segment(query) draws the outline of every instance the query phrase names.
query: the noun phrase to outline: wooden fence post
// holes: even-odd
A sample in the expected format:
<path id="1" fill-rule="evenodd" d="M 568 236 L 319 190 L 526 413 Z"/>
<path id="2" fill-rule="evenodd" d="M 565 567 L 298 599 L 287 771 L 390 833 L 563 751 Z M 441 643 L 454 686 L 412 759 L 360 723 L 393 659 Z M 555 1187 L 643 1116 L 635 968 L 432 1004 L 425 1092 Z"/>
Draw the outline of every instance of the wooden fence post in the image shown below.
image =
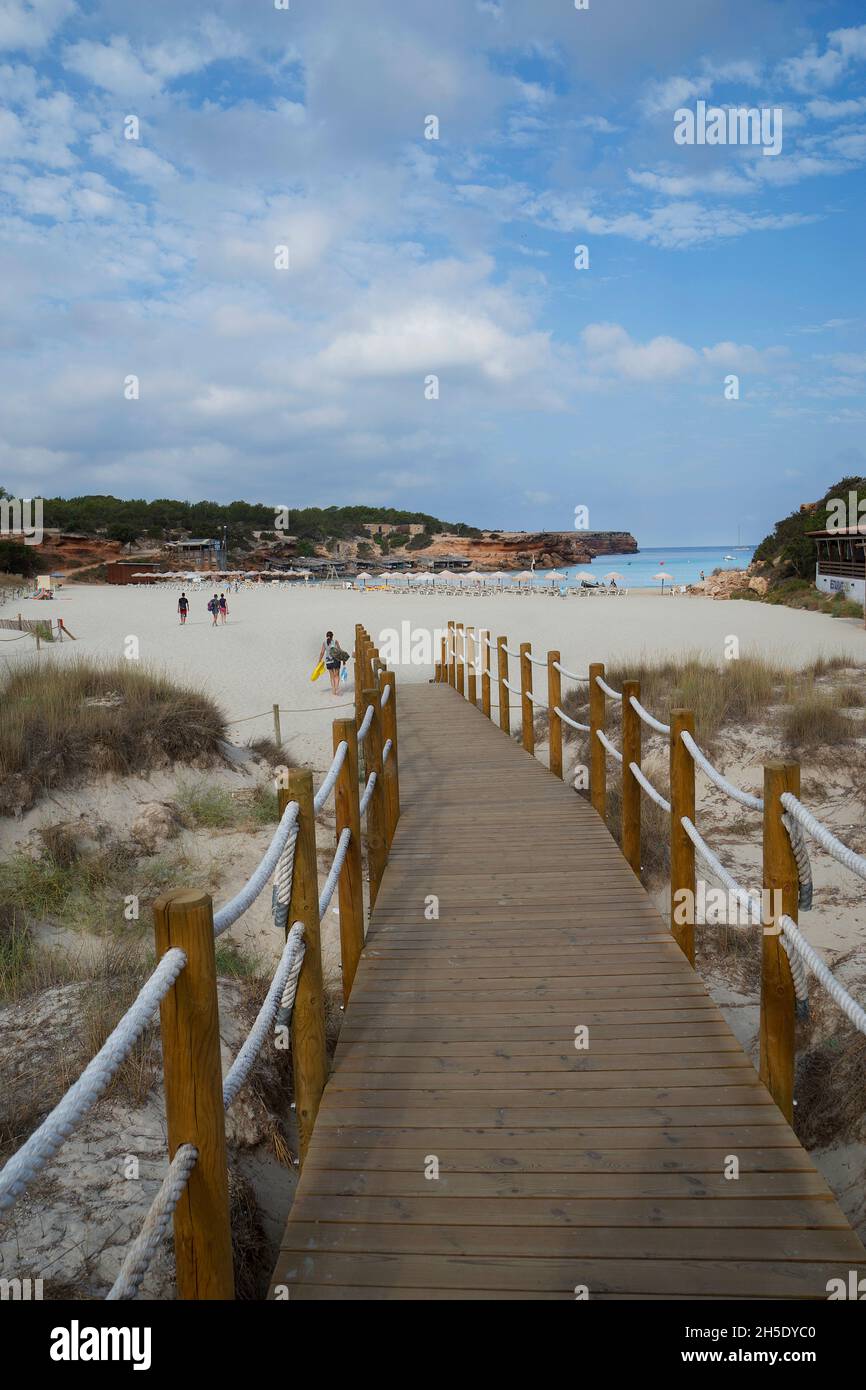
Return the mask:
<path id="1" fill-rule="evenodd" d="M 234 1297 L 233 1259 L 229 1210 L 228 1177 L 212 903 L 209 894 L 195 891 L 175 890 L 159 897 L 153 907 L 157 959 L 172 947 L 180 947 L 187 955 L 187 965 L 160 1004 L 164 1083 L 169 1155 L 172 1159 L 181 1144 L 194 1144 L 199 1157 L 173 1215 L 178 1295 L 182 1300 L 229 1299 Z"/>
<path id="2" fill-rule="evenodd" d="M 383 706 L 380 702 L 382 725 L 383 751 L 385 741 L 391 740 L 391 750 L 387 761 L 384 765 L 387 843 L 389 852 L 400 815 L 398 741 L 396 702 L 396 681 L 394 673 L 382 671 L 379 676 L 380 698 L 386 687 L 390 688 L 390 694 Z"/>
<path id="3" fill-rule="evenodd" d="M 561 674 L 557 667 L 561 654 L 557 651 L 549 651 L 547 657 L 548 725 L 549 759 L 549 770 L 559 778 L 563 778 L 563 732 L 562 721 L 556 713 L 556 708 L 561 705 Z"/>
<path id="4" fill-rule="evenodd" d="M 278 748 L 282 747 L 282 741 L 280 717 L 280 710 L 279 705 L 275 703 L 273 707 L 274 735 L 275 742 Z"/>
<path id="5" fill-rule="evenodd" d="M 641 719 L 630 703 L 630 697 L 640 700 L 640 685 L 638 681 L 630 680 L 622 682 L 622 740 L 621 847 L 624 855 L 635 873 L 639 878 L 641 863 L 641 788 L 630 768 L 632 761 L 639 767 L 641 762 Z"/>
<path id="6" fill-rule="evenodd" d="M 465 696 L 466 654 L 466 639 L 463 624 L 456 624 L 455 637 L 456 649 L 458 654 L 456 670 L 457 674 L 457 689 L 460 696 Z"/>
<path id="7" fill-rule="evenodd" d="M 448 620 L 447 626 L 448 630 L 448 683 L 454 688 L 456 688 L 456 639 L 455 624 L 454 620 Z"/>
<path id="8" fill-rule="evenodd" d="M 504 682 L 509 678 L 508 654 L 506 650 L 507 638 L 500 636 L 497 640 L 498 668 L 500 729 L 510 734 L 510 693 Z"/>
<path id="9" fill-rule="evenodd" d="M 382 759 L 382 730 L 380 697 L 378 689 L 366 689 L 364 693 L 365 709 L 372 704 L 374 712 L 367 736 L 365 765 L 368 775 L 375 771 L 377 775 L 366 813 L 369 892 L 369 910 L 373 909 L 388 857 L 385 811 L 385 790 Z"/>
<path id="10" fill-rule="evenodd" d="M 443 636 L 441 639 L 441 659 L 440 682 L 447 682 L 448 656 L 448 649 L 447 638 Z"/>
<path id="11" fill-rule="evenodd" d="M 470 626 L 465 629 L 466 635 L 467 669 L 467 698 L 473 707 L 477 707 L 477 679 L 475 665 L 475 654 L 474 627 Z"/>
<path id="12" fill-rule="evenodd" d="M 532 664 L 530 660 L 531 643 L 525 642 L 520 645 L 521 700 L 522 742 L 524 750 L 533 755 L 535 748 L 534 725 L 534 707 L 532 699 L 533 684 L 532 675 Z"/>
<path id="13" fill-rule="evenodd" d="M 362 690 L 364 686 L 363 673 L 363 654 L 364 632 L 361 624 L 356 624 L 355 631 L 354 664 L 354 695 L 356 728 L 361 722 L 363 715 Z"/>
<path id="14" fill-rule="evenodd" d="M 481 690 L 482 694 L 482 711 L 487 718 L 491 719 L 491 687 L 490 664 L 490 648 L 488 644 L 491 631 L 487 629 L 483 629 L 480 634 L 481 638 L 482 662 Z"/>
<path id="15" fill-rule="evenodd" d="M 678 707 L 670 712 L 670 787 L 671 791 L 670 890 L 671 933 L 691 964 L 695 965 L 695 909 L 696 893 L 695 846 L 681 824 L 682 817 L 688 817 L 694 825 L 696 801 L 694 760 L 682 741 L 681 733 L 685 731 L 693 736 L 695 727 L 693 711 Z"/>
<path id="16" fill-rule="evenodd" d="M 359 783 L 357 730 L 352 720 L 344 719 L 333 722 L 333 746 L 335 751 L 343 740 L 347 745 L 347 755 L 338 775 L 335 791 L 336 837 L 337 844 L 344 828 L 350 829 L 351 837 L 338 883 L 343 997 L 345 1007 L 349 1000 L 359 958 L 364 946 L 364 920 L 361 827 L 359 804 Z"/>
<path id="17" fill-rule="evenodd" d="M 606 817 L 606 793 L 607 753 L 598 737 L 598 731 L 604 731 L 606 726 L 606 697 L 598 684 L 597 677 L 604 679 L 604 665 L 599 663 L 589 665 L 590 754 L 590 782 L 591 804 L 604 821 Z"/>
<path id="18" fill-rule="evenodd" d="M 299 804 L 290 906 L 286 932 L 299 920 L 303 925 L 305 951 L 291 1021 L 291 1040 L 296 1116 L 299 1138 L 299 1158 L 302 1166 L 308 1148 L 327 1075 L 322 965 L 318 899 L 319 895 L 312 776 L 309 770 L 289 768 L 286 788 L 279 791 L 279 807 L 281 815 L 290 801 Z"/>
<path id="19" fill-rule="evenodd" d="M 760 1077 L 788 1122 L 793 1123 L 794 1055 L 795 1049 L 795 996 L 790 966 L 777 922 L 776 900 L 779 894 L 781 912 L 797 922 L 799 887 L 797 866 L 788 836 L 781 819 L 784 812 L 780 798 L 785 791 L 800 797 L 800 764 L 770 763 L 764 767 L 763 873 L 764 901 L 769 904 L 763 913 L 760 1027 Z"/>

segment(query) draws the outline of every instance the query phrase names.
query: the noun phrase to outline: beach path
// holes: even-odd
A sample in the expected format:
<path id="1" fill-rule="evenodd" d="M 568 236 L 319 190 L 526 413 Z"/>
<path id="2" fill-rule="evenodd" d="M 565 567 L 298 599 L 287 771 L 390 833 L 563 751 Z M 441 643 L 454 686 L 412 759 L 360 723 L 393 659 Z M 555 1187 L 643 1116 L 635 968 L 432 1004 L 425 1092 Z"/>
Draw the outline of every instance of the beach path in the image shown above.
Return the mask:
<path id="1" fill-rule="evenodd" d="M 829 1189 L 759 1080 L 750 1061 L 599 818 L 588 804 L 446 685 L 404 686 L 399 691 L 401 817 L 274 1274 L 272 1296 L 306 1299 L 827 1298 L 827 1281 L 866 1275 L 866 1254 Z"/>

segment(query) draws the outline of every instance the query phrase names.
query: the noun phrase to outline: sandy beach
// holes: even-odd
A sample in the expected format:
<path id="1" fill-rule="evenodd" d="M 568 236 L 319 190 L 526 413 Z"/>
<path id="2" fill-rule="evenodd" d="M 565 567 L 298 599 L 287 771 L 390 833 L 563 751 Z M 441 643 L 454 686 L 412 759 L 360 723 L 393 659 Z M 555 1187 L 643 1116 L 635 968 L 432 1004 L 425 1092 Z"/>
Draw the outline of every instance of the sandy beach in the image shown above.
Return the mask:
<path id="1" fill-rule="evenodd" d="M 758 603 L 715 601 L 699 597 L 635 593 L 623 598 L 557 598 L 509 595 L 452 597 L 360 592 L 312 586 L 304 589 L 263 586 L 230 595 L 227 626 L 213 629 L 206 608 L 208 591 L 190 594 L 190 615 L 185 628 L 177 622 L 177 592 L 146 588 L 68 585 L 50 602 L 30 600 L 6 604 L 3 617 L 61 618 L 78 640 L 44 648 L 40 660 L 60 663 L 81 656 L 115 659 L 123 656 L 128 637 L 137 637 L 139 659 L 211 694 L 226 714 L 238 742 L 272 732 L 272 704 L 283 708 L 282 733 L 299 762 L 320 770 L 330 761 L 330 725 L 337 704 L 324 680 L 309 682 L 326 629 L 332 629 L 344 647 L 351 650 L 356 622 L 362 622 L 383 649 L 388 631 L 400 633 L 402 623 L 410 623 L 408 649 L 388 663 L 401 681 L 428 681 L 433 675 L 432 663 L 410 659 L 424 645 L 422 636 L 445 628 L 449 618 L 508 637 L 510 646 L 528 640 L 540 656 L 555 647 L 567 669 L 585 673 L 590 660 L 610 663 L 631 656 L 663 657 L 698 651 L 721 664 L 731 637 L 737 637 L 740 655 L 756 653 L 798 668 L 823 655 L 846 654 L 856 663 L 866 658 L 866 635 L 860 622 Z M 14 662 L 34 656 L 32 640 L 0 643 L 0 658 Z M 353 699 L 351 666 L 345 700 Z"/>

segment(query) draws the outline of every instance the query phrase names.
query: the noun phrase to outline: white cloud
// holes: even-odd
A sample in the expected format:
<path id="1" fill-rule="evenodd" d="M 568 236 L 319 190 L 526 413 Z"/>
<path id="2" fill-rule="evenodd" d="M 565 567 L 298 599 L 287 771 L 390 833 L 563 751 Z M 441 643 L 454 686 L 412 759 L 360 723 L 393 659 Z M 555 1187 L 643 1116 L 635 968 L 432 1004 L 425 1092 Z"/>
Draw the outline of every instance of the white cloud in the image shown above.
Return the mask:
<path id="1" fill-rule="evenodd" d="M 796 90 L 806 93 L 832 86 L 846 75 L 852 63 L 866 58 L 866 25 L 854 28 L 840 29 L 829 33 L 826 48 L 820 53 L 816 45 L 811 45 L 801 54 L 782 63 L 780 67 L 780 76 Z"/>
<path id="2" fill-rule="evenodd" d="M 30 0 L 4 0 L 0 13 L 0 50 L 18 50 L 31 51 L 41 49 L 78 9 L 73 0 Z"/>

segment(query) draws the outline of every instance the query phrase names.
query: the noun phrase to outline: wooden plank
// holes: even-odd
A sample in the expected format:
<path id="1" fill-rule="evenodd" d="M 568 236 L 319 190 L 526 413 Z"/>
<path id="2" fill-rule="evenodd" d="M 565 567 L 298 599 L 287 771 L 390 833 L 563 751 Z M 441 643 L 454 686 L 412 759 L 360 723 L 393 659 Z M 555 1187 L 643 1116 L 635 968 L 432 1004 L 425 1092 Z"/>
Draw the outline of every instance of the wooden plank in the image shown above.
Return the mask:
<path id="1" fill-rule="evenodd" d="M 592 808 L 444 685 L 401 688 L 401 816 L 275 1273 L 294 1299 L 574 1299 L 579 1283 L 595 1298 L 826 1298 L 826 1281 L 863 1266 L 866 1255 L 822 1178 L 763 1087 L 750 1061 Z M 439 920 L 426 919 L 426 894 L 439 899 Z M 574 1048 L 577 1026 L 589 1026 L 588 1049 Z"/>

